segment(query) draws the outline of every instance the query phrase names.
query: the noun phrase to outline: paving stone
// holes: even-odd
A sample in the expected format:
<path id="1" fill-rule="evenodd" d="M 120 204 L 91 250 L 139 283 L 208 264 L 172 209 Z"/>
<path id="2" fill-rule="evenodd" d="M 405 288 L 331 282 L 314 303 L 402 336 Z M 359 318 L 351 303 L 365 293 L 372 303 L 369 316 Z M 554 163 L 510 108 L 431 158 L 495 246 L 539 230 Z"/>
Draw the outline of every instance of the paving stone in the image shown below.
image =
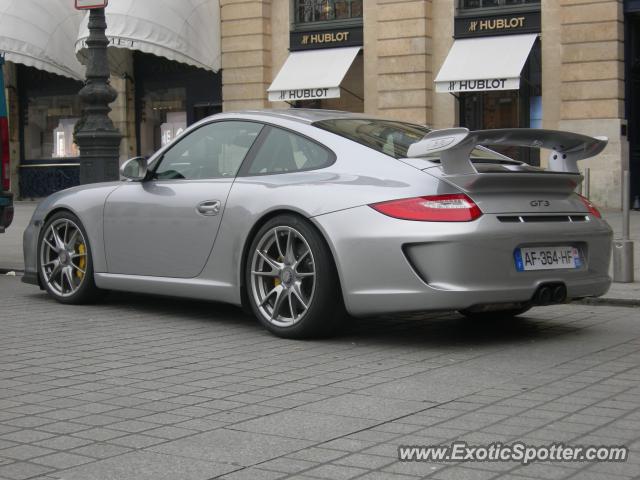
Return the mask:
<path id="1" fill-rule="evenodd" d="M 132 450 L 129 448 L 103 443 L 95 443 L 90 445 L 84 446 L 71 450 L 70 453 L 101 459 L 123 454 Z"/>
<path id="2" fill-rule="evenodd" d="M 306 472 L 307 476 L 333 480 L 347 480 L 367 473 L 367 470 L 348 466 L 327 464 L 328 465 L 323 465 Z"/>
<path id="3" fill-rule="evenodd" d="M 317 463 L 288 457 L 281 457 L 260 464 L 260 469 L 271 470 L 284 473 L 293 474 L 312 469 L 318 465 Z"/>
<path id="4" fill-rule="evenodd" d="M 247 432 L 224 429 L 220 429 L 150 447 L 149 450 L 154 452 L 212 461 L 248 466 L 256 464 L 300 450 L 312 443 L 297 439 L 291 439 L 273 435 L 268 435 L 252 432 Z"/>
<path id="5" fill-rule="evenodd" d="M 53 434 L 34 430 L 21 430 L 8 433 L 0 436 L 1 439 L 9 441 L 25 443 L 30 443 L 49 438 L 54 436 Z"/>
<path id="6" fill-rule="evenodd" d="M 129 447 L 136 449 L 140 449 L 161 443 L 165 442 L 166 440 L 162 438 L 156 437 L 152 437 L 147 435 L 139 434 L 133 434 L 111 439 L 107 443 Z"/>
<path id="7" fill-rule="evenodd" d="M 93 459 L 84 456 L 63 452 L 59 452 L 34 459 L 33 462 L 60 470 L 87 463 L 92 461 Z"/>
<path id="8" fill-rule="evenodd" d="M 0 450 L 0 457 L 5 457 L 10 459 L 21 460 L 27 460 L 54 452 L 54 450 L 49 449 L 36 446 L 28 445 L 20 445 L 12 447 L 6 449 Z"/>
<path id="9" fill-rule="evenodd" d="M 340 337 L 319 341 L 298 342 L 271 337 L 235 308 L 203 302 L 114 293 L 97 305 L 70 307 L 54 302 L 36 289 L 0 275 L 0 448 L 17 458 L 0 455 L 0 480 L 40 476 L 40 480 L 111 480 L 177 478 L 181 480 L 307 478 L 407 479 L 412 478 L 565 478 L 633 478 L 640 464 L 633 457 L 623 464 L 556 464 L 524 468 L 512 463 L 423 464 L 397 461 L 397 445 L 441 445 L 460 438 L 477 445 L 517 437 L 536 444 L 555 442 L 613 444 L 627 443 L 640 454 L 640 410 L 635 411 L 640 390 L 640 309 L 565 305 L 534 309 L 518 321 L 472 324 L 451 313 L 357 319 Z"/>
<path id="10" fill-rule="evenodd" d="M 7 465 L 0 466 L 0 477 L 5 477 L 11 480 L 24 480 L 34 478 L 34 477 L 43 475 L 54 470 L 52 468 L 25 462 L 18 462 Z"/>
<path id="11" fill-rule="evenodd" d="M 224 480 L 276 480 L 282 478 L 286 478 L 288 474 L 256 468 L 244 468 L 237 471 L 224 475 L 219 479 Z M 301 479 L 300 475 L 295 478 Z"/>
<path id="12" fill-rule="evenodd" d="M 68 450 L 82 446 L 87 445 L 93 442 L 90 440 L 69 436 L 57 436 L 34 443 L 34 445 L 50 449 L 61 450 Z"/>
<path id="13" fill-rule="evenodd" d="M 69 469 L 61 473 L 65 480 L 156 480 L 161 478 L 187 480 L 207 480 L 237 469 L 238 467 L 213 462 L 143 451 L 138 451 L 112 458 L 98 461 L 91 464 Z"/>
<path id="14" fill-rule="evenodd" d="M 285 437 L 295 438 L 318 441 L 325 441 L 374 426 L 377 422 L 373 420 L 345 417 L 333 415 L 299 411 L 287 411 L 235 424 L 231 427 L 236 430 L 279 435 Z"/>
<path id="15" fill-rule="evenodd" d="M 93 429 L 85 430 L 77 433 L 73 435 L 81 438 L 98 441 L 104 441 L 127 435 L 126 431 L 121 431 L 113 430 L 106 428 L 95 428 Z"/>
<path id="16" fill-rule="evenodd" d="M 52 423 L 38 427 L 39 430 L 50 433 L 55 434 L 68 434 L 75 433 L 80 431 L 89 429 L 90 426 L 76 423 L 68 422 L 56 422 Z"/>
<path id="17" fill-rule="evenodd" d="M 305 405 L 297 408 L 302 411 L 306 411 L 377 420 L 386 421 L 405 416 L 409 414 L 424 410 L 436 404 L 422 402 L 408 401 L 365 395 L 349 394 L 345 394 Z"/>

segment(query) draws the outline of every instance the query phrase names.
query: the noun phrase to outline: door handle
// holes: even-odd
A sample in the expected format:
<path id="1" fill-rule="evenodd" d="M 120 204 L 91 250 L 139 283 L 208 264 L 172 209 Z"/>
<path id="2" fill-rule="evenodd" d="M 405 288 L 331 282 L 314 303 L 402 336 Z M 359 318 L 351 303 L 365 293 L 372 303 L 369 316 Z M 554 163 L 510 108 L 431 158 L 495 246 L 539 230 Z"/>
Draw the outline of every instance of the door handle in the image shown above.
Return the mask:
<path id="1" fill-rule="evenodd" d="M 221 202 L 216 200 L 212 200 L 210 201 L 206 201 L 202 202 L 197 206 L 196 210 L 201 214 L 207 216 L 214 216 L 219 214 L 221 206 Z"/>

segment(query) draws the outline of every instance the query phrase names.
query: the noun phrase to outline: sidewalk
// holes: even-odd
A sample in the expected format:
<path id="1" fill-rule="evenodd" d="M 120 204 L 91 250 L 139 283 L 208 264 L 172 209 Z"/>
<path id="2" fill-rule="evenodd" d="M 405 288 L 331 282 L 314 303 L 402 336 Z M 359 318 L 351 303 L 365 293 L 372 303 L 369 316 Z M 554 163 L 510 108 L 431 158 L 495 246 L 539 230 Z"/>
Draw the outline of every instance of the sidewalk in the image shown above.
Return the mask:
<path id="1" fill-rule="evenodd" d="M 22 249 L 22 234 L 38 202 L 16 202 L 15 209 L 15 217 L 13 223 L 5 233 L 0 235 L 0 273 L 14 270 L 19 272 L 24 269 Z M 640 306 L 640 211 L 631 211 L 631 237 L 635 242 L 635 282 L 630 284 L 614 283 L 606 295 L 598 298 L 585 300 L 585 303 Z M 620 238 L 622 230 L 622 213 L 611 211 L 602 213 L 614 231 L 614 238 Z M 610 267 L 611 276 L 614 270 Z"/>

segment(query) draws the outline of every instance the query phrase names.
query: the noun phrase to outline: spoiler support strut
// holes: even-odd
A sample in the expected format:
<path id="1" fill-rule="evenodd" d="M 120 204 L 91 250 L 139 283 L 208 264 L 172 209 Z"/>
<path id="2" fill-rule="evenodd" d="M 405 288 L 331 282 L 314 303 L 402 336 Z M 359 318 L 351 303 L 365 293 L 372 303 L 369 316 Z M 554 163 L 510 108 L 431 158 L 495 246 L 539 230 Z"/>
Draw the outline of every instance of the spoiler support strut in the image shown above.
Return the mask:
<path id="1" fill-rule="evenodd" d="M 464 127 L 430 131 L 423 139 L 411 145 L 408 150 L 407 157 L 420 157 L 440 153 L 441 164 L 445 175 L 455 175 L 478 174 L 470 158 L 472 150 L 478 145 L 489 146 L 508 146 L 542 148 L 551 150 L 549 157 L 549 169 L 556 172 L 579 173 L 577 161 L 596 156 L 605 148 L 608 142 L 607 137 L 592 137 L 576 133 L 541 129 L 503 129 L 470 131 Z"/>

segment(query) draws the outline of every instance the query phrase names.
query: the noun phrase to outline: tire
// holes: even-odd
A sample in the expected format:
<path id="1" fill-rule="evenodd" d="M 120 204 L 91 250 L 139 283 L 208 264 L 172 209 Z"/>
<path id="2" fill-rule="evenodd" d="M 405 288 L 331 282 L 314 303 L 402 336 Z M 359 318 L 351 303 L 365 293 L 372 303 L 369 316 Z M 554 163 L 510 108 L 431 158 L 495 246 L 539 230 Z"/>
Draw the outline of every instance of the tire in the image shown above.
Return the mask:
<path id="1" fill-rule="evenodd" d="M 460 310 L 459 313 L 470 319 L 477 320 L 485 320 L 508 319 L 522 314 L 533 308 L 530 306 L 522 306 L 524 307 L 489 311 L 478 311 L 478 312 L 467 310 Z"/>
<path id="2" fill-rule="evenodd" d="M 103 292 L 97 288 L 94 281 L 92 256 L 92 252 L 87 233 L 78 217 L 70 212 L 64 211 L 55 214 L 47 220 L 39 235 L 37 253 L 38 274 L 45 289 L 51 296 L 61 303 L 68 304 L 80 304 L 93 302 L 99 298 Z M 64 246 L 64 250 L 59 247 Z"/>
<path id="3" fill-rule="evenodd" d="M 245 281 L 248 303 L 253 313 L 267 330 L 280 337 L 300 339 L 332 335 L 346 316 L 337 272 L 331 252 L 321 235 L 306 220 L 294 215 L 280 215 L 266 222 L 255 235 L 248 250 L 245 271 Z"/>

